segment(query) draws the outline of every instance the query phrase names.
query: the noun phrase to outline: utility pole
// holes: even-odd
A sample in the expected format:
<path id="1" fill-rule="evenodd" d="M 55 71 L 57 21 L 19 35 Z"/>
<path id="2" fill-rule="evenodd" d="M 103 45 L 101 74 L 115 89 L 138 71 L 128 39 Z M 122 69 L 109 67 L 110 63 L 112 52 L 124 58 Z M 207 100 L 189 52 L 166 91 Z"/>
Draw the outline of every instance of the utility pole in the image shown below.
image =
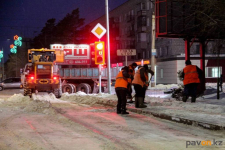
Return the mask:
<path id="1" fill-rule="evenodd" d="M 153 11 L 152 18 L 152 43 L 151 48 L 152 46 L 151 53 L 151 68 L 155 73 L 155 77 L 156 75 L 156 68 L 155 70 L 156 63 L 155 54 L 156 56 L 155 41 L 155 16 Z M 152 78 L 155 80 L 152 82 L 151 83 L 151 87 L 154 87 L 156 83 L 156 77 Z"/>
<path id="2" fill-rule="evenodd" d="M 107 68 L 108 82 L 108 93 L 111 94 L 111 74 L 110 59 L 110 46 L 109 31 L 109 19 L 108 4 L 108 0 L 105 0 L 106 13 L 106 17 L 107 31 Z"/>

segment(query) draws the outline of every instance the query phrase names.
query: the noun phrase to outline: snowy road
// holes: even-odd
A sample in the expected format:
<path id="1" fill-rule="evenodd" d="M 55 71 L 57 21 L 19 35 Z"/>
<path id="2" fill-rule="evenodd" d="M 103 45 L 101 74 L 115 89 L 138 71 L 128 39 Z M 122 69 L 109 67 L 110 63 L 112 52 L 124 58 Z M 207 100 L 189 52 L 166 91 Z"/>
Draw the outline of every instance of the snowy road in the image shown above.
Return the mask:
<path id="1" fill-rule="evenodd" d="M 204 149 L 216 149 L 216 150 L 225 148 L 225 131 L 212 131 L 192 126 L 188 126 L 181 124 L 159 119 L 154 117 L 133 113 L 128 114 L 130 115 L 119 115 L 115 113 L 115 108 L 94 104 L 96 105 L 89 105 L 77 103 L 70 101 L 62 101 L 51 97 L 50 94 L 48 98 L 44 97 L 45 102 L 39 101 L 40 97 L 34 97 L 35 100 L 29 98 L 28 96 L 24 97 L 21 95 L 10 96 L 6 101 L 0 101 L 0 150 L 22 150 L 33 149 L 37 150 L 41 149 L 48 150 L 114 150 L 163 150 Z M 209 145 L 191 146 L 190 143 L 194 141 L 196 143 L 200 141 L 223 141 L 222 145 Z M 51 102 L 47 101 L 51 99 L 55 100 Z M 0 98 L 5 98 L 1 95 L 0 93 Z"/>

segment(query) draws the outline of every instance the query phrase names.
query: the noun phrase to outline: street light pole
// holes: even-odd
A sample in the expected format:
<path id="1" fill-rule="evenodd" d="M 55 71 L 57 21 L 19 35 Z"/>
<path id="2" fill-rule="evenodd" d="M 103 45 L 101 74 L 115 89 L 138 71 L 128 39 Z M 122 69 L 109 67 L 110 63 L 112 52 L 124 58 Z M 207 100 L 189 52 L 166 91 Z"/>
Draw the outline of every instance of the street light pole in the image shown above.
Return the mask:
<path id="1" fill-rule="evenodd" d="M 108 4 L 108 0 L 105 0 L 106 13 L 106 17 L 107 31 L 107 67 L 108 81 L 108 93 L 111 94 L 111 75 L 110 60 L 110 44 L 109 40 L 110 42 L 109 33 L 109 19 Z"/>
<path id="2" fill-rule="evenodd" d="M 152 51 L 151 56 L 151 68 L 155 73 L 155 75 L 153 83 L 151 86 L 154 87 L 156 83 L 156 68 L 155 70 L 156 63 L 155 54 L 156 56 L 155 41 L 155 15 L 153 11 L 152 18 L 152 45 L 151 43 L 152 47 L 151 53 Z"/>

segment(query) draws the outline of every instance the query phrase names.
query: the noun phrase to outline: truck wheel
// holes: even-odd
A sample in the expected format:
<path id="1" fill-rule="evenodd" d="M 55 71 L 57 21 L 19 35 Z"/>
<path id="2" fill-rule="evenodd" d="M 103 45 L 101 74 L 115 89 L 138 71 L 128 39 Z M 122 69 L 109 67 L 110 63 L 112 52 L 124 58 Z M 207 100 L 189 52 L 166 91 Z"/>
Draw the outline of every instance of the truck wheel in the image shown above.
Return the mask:
<path id="1" fill-rule="evenodd" d="M 92 93 L 92 89 L 90 85 L 86 83 L 84 83 L 88 86 L 89 90 L 89 93 Z"/>
<path id="2" fill-rule="evenodd" d="M 27 89 L 24 88 L 24 96 L 27 96 Z"/>
<path id="3" fill-rule="evenodd" d="M 0 85 L 0 91 L 4 90 L 3 89 L 2 85 L 1 87 Z"/>
<path id="4" fill-rule="evenodd" d="M 62 93 L 60 89 L 54 89 L 54 91 L 53 91 L 56 98 L 60 98 L 62 95 Z"/>
<path id="5" fill-rule="evenodd" d="M 68 92 L 69 94 L 73 93 L 74 90 L 72 85 L 71 84 L 67 84 L 62 87 L 62 91 L 63 93 Z"/>
<path id="6" fill-rule="evenodd" d="M 73 84 L 68 84 L 71 85 L 73 88 L 73 93 L 76 93 L 76 86 Z"/>
<path id="7" fill-rule="evenodd" d="M 31 99 L 32 95 L 32 89 L 24 89 L 24 96 L 29 96 Z"/>
<path id="8" fill-rule="evenodd" d="M 89 94 L 90 93 L 88 85 L 89 84 L 83 83 L 79 84 L 77 87 L 77 91 L 81 91 L 87 93 L 85 94 Z"/>

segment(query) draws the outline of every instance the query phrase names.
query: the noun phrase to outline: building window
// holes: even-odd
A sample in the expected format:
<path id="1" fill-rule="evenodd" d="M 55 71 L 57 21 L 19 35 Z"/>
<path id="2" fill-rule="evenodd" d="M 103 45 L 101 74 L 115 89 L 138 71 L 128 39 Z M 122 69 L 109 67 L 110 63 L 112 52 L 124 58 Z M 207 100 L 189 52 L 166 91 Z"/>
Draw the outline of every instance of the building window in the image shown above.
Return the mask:
<path id="1" fill-rule="evenodd" d="M 145 10 L 146 8 L 146 7 L 145 3 L 141 3 L 141 10 Z"/>
<path id="2" fill-rule="evenodd" d="M 150 6 L 150 2 L 148 0 L 147 2 L 147 10 L 149 10 Z"/>
<path id="3" fill-rule="evenodd" d="M 140 27 L 148 25 L 147 24 L 146 16 L 140 16 L 139 18 L 138 16 L 138 21 L 137 26 Z"/>
<path id="4" fill-rule="evenodd" d="M 141 53 L 138 53 L 138 59 L 141 59 Z"/>
<path id="5" fill-rule="evenodd" d="M 200 45 L 196 45 L 196 54 L 200 54 Z"/>
<path id="6" fill-rule="evenodd" d="M 150 26 L 150 18 L 147 18 L 147 26 Z"/>
<path id="7" fill-rule="evenodd" d="M 149 50 L 147 50 L 146 53 L 146 58 L 150 58 L 149 55 Z"/>
<path id="8" fill-rule="evenodd" d="M 220 77 L 220 76 L 222 72 L 222 67 L 206 67 L 206 73 L 205 74 L 207 78 L 215 78 Z"/>
<path id="9" fill-rule="evenodd" d="M 143 59 L 147 58 L 146 57 L 145 50 L 143 50 L 142 54 L 143 52 Z"/>
<path id="10" fill-rule="evenodd" d="M 162 56 L 162 48 L 160 46 L 159 55 L 160 56 Z"/>
<path id="11" fill-rule="evenodd" d="M 160 69 L 160 77 L 163 78 L 163 69 Z"/>
<path id="12" fill-rule="evenodd" d="M 146 42 L 147 40 L 146 33 L 140 33 L 137 35 L 138 39 L 137 37 L 137 42 Z"/>
<path id="13" fill-rule="evenodd" d="M 169 50 L 169 46 L 166 46 L 166 56 L 168 56 Z"/>

